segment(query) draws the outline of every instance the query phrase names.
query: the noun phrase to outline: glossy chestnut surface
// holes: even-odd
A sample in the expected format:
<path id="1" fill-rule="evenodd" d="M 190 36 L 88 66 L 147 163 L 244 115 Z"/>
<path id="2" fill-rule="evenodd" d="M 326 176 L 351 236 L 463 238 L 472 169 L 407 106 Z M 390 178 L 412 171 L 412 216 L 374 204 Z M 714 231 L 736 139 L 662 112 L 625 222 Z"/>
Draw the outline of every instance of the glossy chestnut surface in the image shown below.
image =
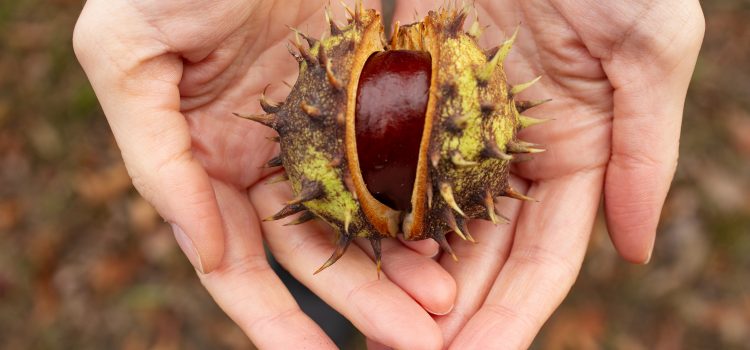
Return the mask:
<path id="1" fill-rule="evenodd" d="M 358 156 L 363 178 L 370 193 L 381 202 L 396 210 L 408 211 L 412 208 L 410 203 L 416 172 L 417 163 L 429 94 L 431 74 L 431 56 L 425 52 L 401 50 L 393 50 L 373 54 L 366 63 L 360 77 L 357 94 L 355 126 Z"/>

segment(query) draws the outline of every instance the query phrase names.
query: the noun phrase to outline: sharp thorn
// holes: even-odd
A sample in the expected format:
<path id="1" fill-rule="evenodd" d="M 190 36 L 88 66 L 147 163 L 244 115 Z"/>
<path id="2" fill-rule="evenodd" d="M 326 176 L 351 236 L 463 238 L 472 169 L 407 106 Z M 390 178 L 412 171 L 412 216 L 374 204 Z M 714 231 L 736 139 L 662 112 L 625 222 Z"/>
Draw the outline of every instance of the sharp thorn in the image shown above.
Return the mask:
<path id="1" fill-rule="evenodd" d="M 484 50 L 485 59 L 486 58 L 488 62 L 489 61 L 493 59 L 496 55 L 500 48 L 499 46 L 497 46 Z"/>
<path id="2" fill-rule="evenodd" d="M 264 184 L 269 185 L 270 185 L 286 181 L 290 180 L 289 179 L 288 174 L 285 172 L 278 175 L 276 175 L 270 178 L 264 182 Z"/>
<path id="3" fill-rule="evenodd" d="M 509 39 L 506 40 L 500 47 L 495 57 L 501 62 L 504 61 L 511 49 L 517 37 L 520 27 L 521 26 L 517 26 L 514 32 Z"/>
<path id="4" fill-rule="evenodd" d="M 549 121 L 552 119 L 539 119 L 530 117 L 523 115 L 519 115 L 519 124 L 521 128 L 527 128 L 536 125 L 544 123 Z"/>
<path id="5" fill-rule="evenodd" d="M 517 85 L 512 87 L 510 93 L 513 97 L 514 96 L 520 93 L 528 88 L 540 80 L 542 76 L 539 76 L 528 82 Z"/>
<path id="6" fill-rule="evenodd" d="M 338 233 L 338 239 L 336 247 L 334 251 L 328 260 L 320 267 L 313 273 L 314 275 L 320 272 L 329 267 L 337 261 L 346 251 L 352 240 L 352 236 L 344 234 Z"/>
<path id="7" fill-rule="evenodd" d="M 461 217 L 457 218 L 456 219 L 458 225 L 466 238 L 465 239 L 472 243 L 476 243 L 476 241 L 470 233 L 468 229 L 467 223 L 468 219 L 460 218 Z"/>
<path id="8" fill-rule="evenodd" d="M 315 219 L 317 217 L 310 211 L 303 211 L 298 218 L 285 224 L 282 225 L 285 226 L 289 226 L 302 224 L 308 221 Z"/>
<path id="9" fill-rule="evenodd" d="M 299 53 L 302 58 L 309 66 L 313 66 L 318 64 L 318 63 L 317 59 L 312 56 L 308 48 L 307 48 L 303 46 L 298 42 L 292 42 L 292 44 L 296 47 L 299 52 Z"/>
<path id="10" fill-rule="evenodd" d="M 393 28 L 391 36 L 391 40 L 390 45 L 393 46 L 394 46 L 399 35 L 400 31 L 400 23 L 399 21 L 395 21 L 393 25 Z"/>
<path id="11" fill-rule="evenodd" d="M 342 180 L 348 192 L 352 195 L 355 200 L 358 200 L 357 191 L 352 178 L 351 174 L 347 171 L 345 171 Z"/>
<path id="12" fill-rule="evenodd" d="M 350 211 L 348 210 L 346 210 L 344 217 L 344 231 L 348 236 L 349 232 L 349 228 L 352 220 L 352 216 Z"/>
<path id="13" fill-rule="evenodd" d="M 282 81 L 283 84 L 291 89 L 294 87 L 289 83 L 283 80 Z"/>
<path id="14" fill-rule="evenodd" d="M 295 28 L 288 25 L 286 26 L 295 33 L 295 40 L 298 44 L 299 42 L 299 38 L 300 36 L 305 40 L 307 41 L 309 48 L 311 48 L 319 41 L 306 35 L 296 28 Z"/>
<path id="15" fill-rule="evenodd" d="M 298 63 L 300 64 L 305 61 L 304 60 L 298 53 L 293 50 L 291 45 L 288 42 L 287 47 L 287 48 L 289 52 Z"/>
<path id="16" fill-rule="evenodd" d="M 497 109 L 495 104 L 491 102 L 484 102 L 480 104 L 480 110 L 483 116 L 488 116 L 492 114 Z"/>
<path id="17" fill-rule="evenodd" d="M 496 210 L 495 209 L 495 214 L 498 218 L 502 220 L 501 224 L 508 224 L 512 221 L 507 216 L 503 215 Z"/>
<path id="18" fill-rule="evenodd" d="M 293 31 L 295 35 L 294 37 L 296 46 L 298 46 L 298 48 L 301 44 L 300 37 L 300 32 L 296 29 L 288 25 L 286 27 Z"/>
<path id="19" fill-rule="evenodd" d="M 346 11 L 351 18 L 354 19 L 355 15 L 354 11 L 353 11 L 343 0 L 339 2 Z"/>
<path id="20" fill-rule="evenodd" d="M 319 182 L 307 181 L 302 185 L 302 189 L 298 196 L 291 200 L 286 203 L 289 204 L 296 204 L 305 202 L 316 199 L 324 195 L 324 192 L 322 186 Z"/>
<path id="21" fill-rule="evenodd" d="M 321 63 L 326 69 L 326 77 L 329 82 L 332 86 L 338 90 L 343 89 L 343 84 L 335 75 L 333 71 L 333 65 L 331 61 L 327 55 L 326 51 L 322 46 L 317 53 L 319 53 L 318 58 Z"/>
<path id="22" fill-rule="evenodd" d="M 448 121 L 450 123 L 446 124 L 454 131 L 459 132 L 467 127 L 467 124 L 470 118 L 471 117 L 467 114 L 468 115 L 455 115 L 451 117 Z"/>
<path id="23" fill-rule="evenodd" d="M 433 167 L 436 168 L 437 168 L 438 165 L 440 160 L 440 152 L 438 149 L 434 149 L 430 154 L 430 161 Z"/>
<path id="24" fill-rule="evenodd" d="M 303 204 L 295 204 L 287 205 L 275 214 L 266 218 L 262 221 L 272 221 L 281 219 L 297 213 L 306 209 Z"/>
<path id="25" fill-rule="evenodd" d="M 265 165 L 266 168 L 278 167 L 283 166 L 283 163 L 281 155 L 279 155 L 270 159 Z"/>
<path id="26" fill-rule="evenodd" d="M 344 88 L 344 84 L 337 78 L 333 72 L 332 67 L 333 66 L 329 64 L 326 68 L 326 75 L 327 79 L 331 85 L 332 86 L 336 89 L 338 90 L 342 90 Z"/>
<path id="27" fill-rule="evenodd" d="M 497 50 L 492 50 L 495 52 L 490 60 L 483 66 L 477 71 L 476 75 L 478 80 L 484 83 L 488 82 L 498 65 L 505 60 L 514 42 L 518 32 L 518 26 L 513 35 L 500 46 Z"/>
<path id="28" fill-rule="evenodd" d="M 482 29 L 479 23 L 477 18 L 474 23 L 473 22 L 467 33 L 467 35 L 468 35 L 476 40 L 478 40 L 482 33 Z"/>
<path id="29" fill-rule="evenodd" d="M 539 148 L 535 148 L 540 146 L 538 145 L 518 140 L 514 140 L 516 141 L 511 141 L 507 143 L 506 149 L 508 153 L 540 153 L 546 150 Z"/>
<path id="30" fill-rule="evenodd" d="M 278 136 L 269 136 L 271 137 L 266 137 L 267 140 L 278 143 L 280 142 L 280 137 Z"/>
<path id="31" fill-rule="evenodd" d="M 354 18 L 355 24 L 359 25 L 361 23 L 362 15 L 362 11 L 363 5 L 361 0 L 356 0 L 355 3 Z"/>
<path id="32" fill-rule="evenodd" d="M 443 219 L 450 229 L 456 233 L 462 240 L 467 240 L 466 236 L 461 229 L 458 224 L 455 216 L 450 208 L 445 208 L 443 211 Z"/>
<path id="33" fill-rule="evenodd" d="M 479 69 L 476 73 L 476 77 L 480 83 L 487 83 L 491 78 L 500 61 L 501 55 L 501 47 L 494 55 L 490 60 L 481 67 Z"/>
<path id="34" fill-rule="evenodd" d="M 455 200 L 452 189 L 450 184 L 444 182 L 439 184 L 439 188 L 441 196 L 448 205 L 454 210 L 462 216 L 465 217 L 465 214 L 458 205 Z"/>
<path id="35" fill-rule="evenodd" d="M 355 3 L 355 13 L 359 15 L 361 15 L 361 14 L 363 10 L 363 1 L 361 0 L 356 0 Z"/>
<path id="36" fill-rule="evenodd" d="M 300 107 L 303 111 L 306 114 L 310 117 L 315 118 L 322 116 L 322 113 L 319 108 L 309 104 L 307 101 L 303 101 L 300 103 Z"/>
<path id="37" fill-rule="evenodd" d="M 237 113 L 233 113 L 235 116 L 254 121 L 274 129 L 276 128 L 277 120 L 276 115 L 269 114 L 259 115 L 242 115 Z"/>
<path id="38" fill-rule="evenodd" d="M 467 34 L 476 40 L 478 40 L 482 33 L 482 29 L 480 24 L 479 23 L 479 17 L 477 8 L 475 6 L 474 11 L 475 19 L 470 28 Z"/>
<path id="39" fill-rule="evenodd" d="M 429 180 L 429 176 L 427 181 L 426 188 L 426 192 L 428 207 L 429 208 L 431 209 L 433 204 L 433 188 L 431 180 Z"/>
<path id="40" fill-rule="evenodd" d="M 444 233 L 435 233 L 432 238 L 437 242 L 443 251 L 451 256 L 453 260 L 457 262 L 459 260 L 458 259 L 451 247 L 448 243 Z"/>
<path id="41" fill-rule="evenodd" d="M 304 39 L 307 41 L 308 45 L 311 49 L 318 43 L 318 40 L 316 39 L 303 34 L 302 35 L 303 39 Z"/>
<path id="42" fill-rule="evenodd" d="M 326 20 L 329 24 L 330 28 L 330 32 L 332 36 L 336 36 L 342 34 L 342 31 L 335 22 L 332 18 L 330 11 L 330 9 L 326 7 L 325 12 L 325 16 Z"/>
<path id="43" fill-rule="evenodd" d="M 320 47 L 318 51 L 318 61 L 325 67 L 327 67 L 330 63 L 327 54 L 326 50 L 322 47 Z"/>
<path id="44" fill-rule="evenodd" d="M 382 255 L 381 244 L 381 238 L 372 234 L 369 238 L 373 251 L 378 277 L 380 280 L 381 266 L 381 259 Z"/>
<path id="45" fill-rule="evenodd" d="M 508 161 L 513 159 L 513 156 L 506 153 L 498 146 L 493 136 L 491 139 L 486 140 L 485 147 L 483 151 L 483 155 L 487 157 L 502 160 Z"/>
<path id="46" fill-rule="evenodd" d="M 466 11 L 462 11 L 458 12 L 448 25 L 446 29 L 447 33 L 454 36 L 461 32 L 466 19 L 467 15 Z"/>
<path id="47" fill-rule="evenodd" d="M 529 109 L 536 107 L 543 104 L 551 101 L 553 99 L 542 99 L 544 100 L 526 101 L 515 101 L 515 106 L 519 113 L 522 113 Z"/>
<path id="48" fill-rule="evenodd" d="M 343 157 L 339 155 L 335 155 L 327 165 L 330 167 L 334 168 L 339 166 L 341 165 L 343 161 Z"/>
<path id="49" fill-rule="evenodd" d="M 483 203 L 486 208 L 487 212 L 487 215 L 490 221 L 494 224 L 498 224 L 498 219 L 496 213 L 496 209 L 494 203 L 494 198 L 490 190 L 487 190 L 484 199 L 484 203 Z"/>
<path id="50" fill-rule="evenodd" d="M 452 163 L 458 167 L 466 167 L 478 165 L 479 163 L 475 161 L 470 161 L 465 159 L 460 152 L 456 150 L 456 151 L 452 152 L 451 159 Z"/>
<path id="51" fill-rule="evenodd" d="M 280 109 L 282 104 L 278 103 L 273 103 L 268 100 L 266 96 L 266 92 L 267 88 L 271 85 L 267 85 L 263 90 L 263 91 L 259 100 L 262 110 L 268 114 L 273 114 L 277 113 Z"/>
<path id="52" fill-rule="evenodd" d="M 509 185 L 505 188 L 503 195 L 502 193 L 502 196 L 525 201 L 538 201 L 533 198 L 527 196 L 518 192 L 515 190 Z"/>

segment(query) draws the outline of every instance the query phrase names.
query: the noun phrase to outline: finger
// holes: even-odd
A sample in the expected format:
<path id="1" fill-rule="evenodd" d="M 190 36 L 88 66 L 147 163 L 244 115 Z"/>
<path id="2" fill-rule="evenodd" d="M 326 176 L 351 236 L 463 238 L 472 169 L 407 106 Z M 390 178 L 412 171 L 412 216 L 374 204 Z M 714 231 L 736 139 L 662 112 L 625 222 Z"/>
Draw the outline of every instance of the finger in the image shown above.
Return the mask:
<path id="1" fill-rule="evenodd" d="M 372 340 L 368 338 L 366 340 L 366 348 L 369 350 L 391 350 L 391 348 Z"/>
<path id="2" fill-rule="evenodd" d="M 398 241 L 390 239 L 385 239 L 381 241 L 382 263 L 382 269 L 386 276 L 408 294 L 431 314 L 443 315 L 449 312 L 453 307 L 456 294 L 456 283 L 447 271 L 441 267 L 439 263 L 406 247 Z M 373 260 L 374 254 L 369 242 L 363 241 L 356 242 Z"/>
<path id="3" fill-rule="evenodd" d="M 109 122 L 134 184 L 140 193 L 155 206 L 163 218 L 176 226 L 175 234 L 181 247 L 196 268 L 204 272 L 212 271 L 220 262 L 223 252 L 223 237 L 222 222 L 209 178 L 200 163 L 193 158 L 191 151 L 191 140 L 186 121 L 179 111 L 180 96 L 177 86 L 183 69 L 180 57 L 165 52 L 163 45 L 146 37 L 134 37 L 111 28 L 132 28 L 126 25 L 115 26 L 108 22 L 107 10 L 97 3 L 93 6 L 86 6 L 76 27 L 75 40 L 76 53 L 94 88 Z M 130 40 L 110 40 L 114 37 L 130 38 Z M 125 20 L 141 20 L 122 15 Z M 136 51 L 127 44 L 138 46 Z"/>
<path id="4" fill-rule="evenodd" d="M 522 202 L 514 199 L 500 197 L 497 207 L 499 212 L 510 219 L 510 223 L 493 225 L 490 221 L 476 220 L 469 223 L 469 229 L 477 244 L 462 240 L 454 235 L 450 237 L 451 245 L 459 260 L 455 262 L 451 257 L 443 255 L 440 262 L 455 280 L 458 287 L 455 308 L 445 316 L 436 317 L 436 321 L 441 328 L 445 342 L 450 343 L 464 326 L 471 316 L 475 314 L 486 298 L 508 256 L 513 239 L 517 218 Z M 524 194 L 529 186 L 522 181 L 514 181 L 513 187 Z M 543 205 L 539 203 L 533 203 L 529 205 Z"/>
<path id="5" fill-rule="evenodd" d="M 422 240 L 416 241 L 409 241 L 404 239 L 400 236 L 397 238 L 406 246 L 416 252 L 424 256 L 428 257 L 432 257 L 436 256 L 439 252 L 439 247 L 438 243 L 433 240 L 429 239 Z"/>
<path id="6" fill-rule="evenodd" d="M 568 292 L 580 268 L 599 202 L 604 169 L 598 169 L 574 174 L 568 177 L 546 181 L 532 185 L 529 195 L 539 200 L 539 203 L 524 203 L 518 220 L 515 239 L 508 258 L 483 305 L 460 332 L 450 347 L 457 349 L 515 349 L 528 348 L 539 329 Z"/>
<path id="7" fill-rule="evenodd" d="M 199 274 L 201 281 L 219 305 L 242 329 L 258 348 L 265 349 L 327 348 L 336 349 L 335 345 L 317 324 L 302 312 L 292 296 L 267 262 L 259 229 L 258 220 L 245 194 L 220 182 L 213 182 L 215 190 L 225 222 L 227 237 L 227 250 L 222 263 L 210 274 Z"/>
<path id="8" fill-rule="evenodd" d="M 329 235 L 322 232 L 330 229 L 312 223 L 296 226 L 283 226 L 278 222 L 267 222 L 262 225 L 268 245 L 276 258 L 292 275 L 354 324 L 362 333 L 376 341 L 395 348 L 412 349 L 434 349 L 442 347 L 442 339 L 437 326 L 427 312 L 405 292 L 384 275 L 378 280 L 372 260 L 356 245 L 350 247 L 339 261 L 318 274 L 313 275 L 314 270 L 329 258 L 334 249 Z M 250 191 L 251 202 L 266 204 L 255 207 L 261 217 L 273 215 L 279 208 L 271 208 L 271 203 L 282 203 L 292 196 L 287 186 L 255 186 Z"/>
<path id="9" fill-rule="evenodd" d="M 677 165 L 680 129 L 686 93 L 703 36 L 703 18 L 699 15 L 701 19 L 680 21 L 668 18 L 653 22 L 659 24 L 659 34 L 651 34 L 663 38 L 672 38 L 670 43 L 660 44 L 664 49 L 646 51 L 633 40 L 625 41 L 623 46 L 613 53 L 611 60 L 603 60 L 603 66 L 614 87 L 614 115 L 612 137 L 612 152 L 605 183 L 605 208 L 610 235 L 619 253 L 627 260 L 638 263 L 648 262 L 652 252 L 658 220 Z M 673 16 L 673 11 L 668 10 L 664 16 Z M 663 30 L 676 34 L 664 36 Z M 664 23 L 670 28 L 661 28 Z"/>

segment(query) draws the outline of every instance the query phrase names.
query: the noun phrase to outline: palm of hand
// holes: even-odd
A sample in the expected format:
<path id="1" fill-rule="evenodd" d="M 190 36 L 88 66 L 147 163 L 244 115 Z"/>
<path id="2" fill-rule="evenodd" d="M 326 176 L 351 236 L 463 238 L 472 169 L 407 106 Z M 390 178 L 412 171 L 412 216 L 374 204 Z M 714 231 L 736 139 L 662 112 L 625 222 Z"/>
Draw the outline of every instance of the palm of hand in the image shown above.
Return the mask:
<path id="1" fill-rule="evenodd" d="M 199 270 L 201 279 L 218 303 L 260 347 L 289 348 L 303 344 L 332 345 L 322 331 L 302 312 L 266 263 L 260 231 L 264 232 L 269 248 L 289 271 L 348 318 L 372 340 L 399 348 L 439 348 L 441 334 L 457 348 L 475 348 L 526 347 L 567 291 L 578 272 L 604 183 L 606 208 L 614 244 L 627 260 L 644 262 L 648 257 L 659 210 L 674 169 L 682 103 L 703 30 L 699 4 L 633 2 L 622 4 L 557 0 L 521 1 L 476 1 L 482 23 L 492 25 L 482 40 L 486 46 L 499 44 L 521 22 L 521 35 L 505 66 L 511 83 L 519 83 L 544 74 L 542 82 L 522 95 L 523 99 L 554 98 L 554 102 L 527 113 L 557 120 L 523 132 L 522 139 L 542 143 L 550 150 L 533 161 L 517 164 L 515 185 L 543 203 L 499 203 L 512 224 L 496 228 L 481 221 L 469 226 L 480 244 L 472 246 L 460 241 L 451 242 L 462 262 L 443 259 L 441 265 L 390 239 L 383 243 L 385 279 L 373 281 L 373 268 L 367 251 L 353 246 L 340 262 L 313 279 L 310 272 L 330 255 L 333 246 L 309 224 L 292 229 L 259 222 L 257 216 L 269 216 L 291 195 L 280 186 L 256 186 L 269 172 L 260 167 L 279 150 L 263 136 L 272 136 L 271 130 L 231 116 L 231 112 L 258 112 L 257 99 L 268 82 L 273 82 L 268 95 L 279 100 L 286 94 L 280 81 L 295 81 L 296 67 L 283 48 L 288 32 L 281 26 L 288 23 L 314 35 L 323 31 L 322 1 L 227 1 L 218 3 L 201 0 L 166 2 L 88 0 L 74 35 L 75 49 L 100 98 L 136 187 L 167 220 L 185 229 L 192 244 L 180 244 Z M 398 3 L 396 18 L 407 23 L 416 6 L 431 10 L 432 1 Z M 456 308 L 449 315 L 436 317 L 441 331 L 422 308 L 445 314 L 452 305 L 459 284 Z M 685 35 L 684 24 L 694 30 Z M 649 34 L 658 29 L 660 38 Z"/>
<path id="2" fill-rule="evenodd" d="M 386 343 L 405 348 L 434 348 L 441 340 L 437 327 L 422 307 L 442 314 L 451 307 L 455 293 L 455 284 L 439 264 L 415 251 L 394 242 L 384 243 L 383 248 L 389 258 L 382 267 L 387 277 L 377 280 L 369 249 L 353 246 L 339 262 L 324 273 L 312 276 L 313 269 L 325 261 L 334 248 L 328 237 L 321 233 L 329 230 L 315 223 L 283 228 L 277 223 L 262 223 L 257 216 L 266 217 L 278 210 L 292 196 L 287 186 L 266 186 L 262 180 L 273 170 L 262 168 L 264 164 L 279 152 L 277 144 L 268 140 L 275 133 L 269 128 L 232 116 L 232 112 L 259 113 L 258 101 L 269 82 L 273 82 L 266 93 L 270 100 L 280 100 L 289 91 L 281 81 L 295 82 L 298 68 L 286 49 L 290 32 L 282 23 L 316 34 L 324 31 L 323 2 L 301 2 L 296 5 L 259 5 L 254 14 L 238 24 L 222 41 L 194 49 L 197 54 L 184 64 L 180 84 L 181 110 L 187 121 L 192 139 L 192 153 L 203 165 L 211 180 L 225 228 L 224 259 L 212 273 L 201 275 L 202 281 L 220 305 L 259 344 L 298 344 L 309 341 L 311 334 L 325 343 L 326 337 L 297 307 L 266 263 L 261 234 L 262 229 L 269 248 L 282 265 L 323 299 L 343 314 L 367 335 Z M 264 328 L 285 328 L 290 322 L 307 329 L 295 337 L 262 333 Z M 276 295 L 252 295 L 261 292 L 250 289 L 241 294 L 236 291 L 244 284 L 253 284 L 265 290 L 276 288 Z M 243 301 L 250 299 L 265 299 L 271 306 L 264 309 L 257 300 L 251 304 Z M 384 328 L 383 324 L 402 325 L 403 333 Z M 406 336 L 408 330 L 423 333 L 421 340 Z M 442 291 L 437 293 L 431 289 L 436 286 Z M 297 13 L 290 13 L 289 8 L 297 9 Z"/>
<path id="3" fill-rule="evenodd" d="M 684 47 L 664 45 L 647 32 L 659 18 L 675 15 L 661 7 L 641 3 L 615 4 L 591 4 L 578 1 L 479 1 L 474 2 L 481 24 L 489 26 L 479 41 L 486 48 L 503 42 L 520 23 L 521 33 L 504 66 L 510 82 L 516 84 L 528 81 L 539 75 L 544 77 L 519 97 L 525 100 L 552 98 L 552 102 L 524 113 L 542 118 L 555 118 L 552 122 L 525 130 L 518 136 L 524 140 L 543 144 L 548 150 L 531 161 L 518 163 L 513 171 L 520 188 L 528 188 L 528 195 L 540 201 L 522 203 L 501 200 L 498 207 L 512 220 L 510 225 L 499 227 L 478 221 L 468 228 L 481 244 L 473 245 L 454 238 L 450 241 L 461 261 L 443 257 L 441 263 L 457 281 L 458 293 L 454 310 L 449 315 L 436 317 L 447 343 L 456 348 L 527 348 L 536 333 L 567 293 L 578 274 L 602 193 L 606 189 L 607 214 L 613 240 L 621 254 L 628 260 L 641 263 L 648 259 L 653 229 L 676 162 L 676 138 L 680 128 L 673 130 L 674 121 L 650 120 L 644 125 L 636 119 L 648 113 L 659 116 L 661 108 L 645 92 L 656 79 L 646 74 L 692 68 L 694 53 Z M 410 18 L 416 5 L 425 14 L 432 2 L 401 2 L 395 18 Z M 642 141 L 644 145 L 657 142 L 663 149 L 648 155 L 633 144 Z M 668 37 L 683 30 L 677 22 L 663 27 Z M 656 166 L 652 179 L 640 179 L 648 166 Z M 648 130 L 658 130 L 666 134 L 654 140 L 639 138 L 653 136 Z M 684 87 L 680 88 L 669 98 L 684 99 Z M 689 24 L 691 11 L 682 12 Z M 648 192 L 633 186 L 639 181 Z M 638 107 L 655 108 L 644 113 Z"/>
<path id="4" fill-rule="evenodd" d="M 529 140 L 544 143 L 549 152 L 533 161 L 520 163 L 516 173 L 524 179 L 517 186 L 530 186 L 529 194 L 543 202 L 525 204 L 503 202 L 513 223 L 499 229 L 485 223 L 474 223 L 472 230 L 481 244 L 474 246 L 455 240 L 451 241 L 462 260 L 457 264 L 444 256 L 441 262 L 460 284 L 472 284 L 473 290 L 464 289 L 457 302 L 456 312 L 437 318 L 449 342 L 479 308 L 494 284 L 506 288 L 495 288 L 488 304 L 471 320 L 487 330 L 505 329 L 507 337 L 492 335 L 508 342 L 514 335 L 529 334 L 529 322 L 537 329 L 563 297 L 574 278 L 582 258 L 600 195 L 604 170 L 609 159 L 612 112 L 612 87 L 602 69 L 599 61 L 591 56 L 572 30 L 563 23 L 553 23 L 535 40 L 520 41 L 506 64 L 512 82 L 524 82 L 541 73 L 545 76 L 541 83 L 527 92 L 529 99 L 554 97 L 554 103 L 530 112 L 544 115 L 545 111 L 554 111 L 558 121 L 529 130 L 522 135 Z M 241 190 L 251 187 L 266 174 L 258 169 L 277 152 L 275 145 L 264 138 L 273 134 L 266 128 L 237 119 L 215 117 L 229 114 L 228 105 L 243 111 L 257 110 L 257 98 L 268 81 L 295 81 L 295 64 L 280 47 L 288 35 L 286 28 L 267 26 L 269 32 L 262 35 L 269 44 L 256 51 L 252 47 L 244 56 L 257 56 L 253 64 L 240 71 L 243 78 L 208 105 L 198 107 L 185 112 L 198 145 L 197 152 L 211 175 Z M 493 28 L 514 28 L 520 20 L 503 18 L 489 23 Z M 500 43 L 505 37 L 496 29 L 487 32 L 483 39 L 487 43 Z M 284 234 L 288 241 L 306 234 L 297 232 L 271 232 L 276 236 Z M 544 305 L 524 309 L 504 303 L 526 304 L 542 300 Z M 525 286 L 512 296 L 504 293 L 512 285 Z M 199 95 L 182 99 L 185 106 L 203 98 Z M 520 19 L 534 30 L 537 18 Z M 201 77 L 200 81 L 221 82 L 227 80 Z M 223 96 L 242 97 L 242 101 L 227 101 Z M 523 323 L 513 322 L 508 318 L 521 318 Z M 264 212 L 275 210 L 273 202 Z M 191 87 L 183 84 L 183 90 L 192 91 Z M 520 345 L 528 339 L 516 338 Z M 484 8 L 491 13 L 498 13 L 492 8 Z M 285 91 L 281 91 L 274 96 L 284 96 Z M 228 241 L 228 251 L 234 250 Z M 265 195 L 269 191 L 257 189 Z M 269 23 L 281 23 L 271 19 Z"/>
<path id="5" fill-rule="evenodd" d="M 482 24 L 489 26 L 480 39 L 481 46 L 490 47 L 502 43 L 521 22 L 521 33 L 504 65 L 511 83 L 524 83 L 541 74 L 543 79 L 521 95 L 519 99 L 530 100 L 553 98 L 552 102 L 530 110 L 526 114 L 555 120 L 524 131 L 519 138 L 544 145 L 547 151 L 532 160 L 518 163 L 514 171 L 518 177 L 515 187 L 528 190 L 527 194 L 541 203 L 501 199 L 497 208 L 512 220 L 509 225 L 495 226 L 485 222 L 474 222 L 469 228 L 479 243 L 474 245 L 452 237 L 450 242 L 460 259 L 457 263 L 445 255 L 440 262 L 453 276 L 459 287 L 455 308 L 451 314 L 437 317 L 447 345 L 452 343 L 457 348 L 493 348 L 493 341 L 500 340 L 508 348 L 524 348 L 548 316 L 563 298 L 574 279 L 581 263 L 601 193 L 604 171 L 610 155 L 610 138 L 612 115 L 612 88 L 597 59 L 590 56 L 575 33 L 557 19 L 546 18 L 544 25 L 535 17 L 499 16 L 508 12 L 509 7 L 489 2 L 476 2 Z"/>

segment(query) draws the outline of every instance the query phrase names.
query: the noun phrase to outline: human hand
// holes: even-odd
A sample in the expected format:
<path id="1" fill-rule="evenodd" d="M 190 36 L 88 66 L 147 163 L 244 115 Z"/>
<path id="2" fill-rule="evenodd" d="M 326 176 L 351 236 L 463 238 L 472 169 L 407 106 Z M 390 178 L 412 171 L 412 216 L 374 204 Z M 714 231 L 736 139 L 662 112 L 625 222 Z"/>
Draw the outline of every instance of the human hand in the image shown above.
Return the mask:
<path id="1" fill-rule="evenodd" d="M 323 12 L 326 1 L 155 1 L 90 0 L 85 5 L 74 34 L 74 48 L 99 98 L 136 188 L 173 227 L 179 244 L 197 270 L 201 280 L 217 302 L 259 348 L 331 348 L 335 345 L 300 309 L 266 261 L 262 238 L 279 262 L 299 280 L 345 316 L 368 337 L 389 346 L 408 349 L 439 348 L 443 341 L 437 326 L 425 309 L 444 314 L 452 308 L 456 283 L 438 263 L 427 257 L 436 252 L 435 244 L 405 246 L 394 241 L 384 242 L 384 276 L 378 280 L 368 250 L 353 246 L 338 263 L 314 277 L 312 273 L 335 249 L 321 226 L 314 223 L 282 228 L 280 223 L 260 223 L 257 216 L 266 217 L 276 212 L 291 195 L 286 185 L 262 186 L 263 179 L 272 173 L 261 166 L 278 153 L 278 145 L 266 139 L 273 131 L 254 123 L 231 116 L 232 112 L 258 112 L 258 100 L 266 84 L 274 82 L 267 94 L 280 100 L 287 91 L 281 81 L 294 82 L 298 68 L 284 46 L 291 33 L 284 25 L 296 26 L 317 37 L 326 27 Z M 336 17 L 343 18 L 343 9 L 335 5 Z"/>
<path id="2" fill-rule="evenodd" d="M 542 80 L 522 95 L 525 100 L 552 98 L 552 102 L 525 113 L 556 120 L 527 130 L 520 135 L 523 140 L 544 144 L 548 150 L 531 161 L 516 164 L 517 186 L 541 203 L 502 201 L 498 205 L 511 220 L 509 225 L 496 227 L 486 222 L 474 222 L 468 226 L 479 244 L 474 245 L 453 237 L 451 242 L 460 262 L 444 257 L 440 261 L 458 282 L 456 307 L 449 315 L 435 317 L 445 336 L 445 343 L 456 349 L 527 349 L 542 325 L 567 294 L 579 271 L 603 191 L 608 226 L 614 246 L 627 261 L 646 264 L 650 257 L 659 215 L 676 166 L 681 118 L 686 91 L 703 36 L 704 22 L 698 1 L 637 1 L 621 2 L 566 0 L 504 1 L 476 0 L 480 23 L 491 26 L 480 39 L 484 47 L 501 44 L 520 23 L 520 32 L 505 66 L 510 82 L 522 83 L 542 74 Z M 394 16 L 403 23 L 411 22 L 415 8 L 422 16 L 434 6 L 432 1 L 400 1 Z"/>

